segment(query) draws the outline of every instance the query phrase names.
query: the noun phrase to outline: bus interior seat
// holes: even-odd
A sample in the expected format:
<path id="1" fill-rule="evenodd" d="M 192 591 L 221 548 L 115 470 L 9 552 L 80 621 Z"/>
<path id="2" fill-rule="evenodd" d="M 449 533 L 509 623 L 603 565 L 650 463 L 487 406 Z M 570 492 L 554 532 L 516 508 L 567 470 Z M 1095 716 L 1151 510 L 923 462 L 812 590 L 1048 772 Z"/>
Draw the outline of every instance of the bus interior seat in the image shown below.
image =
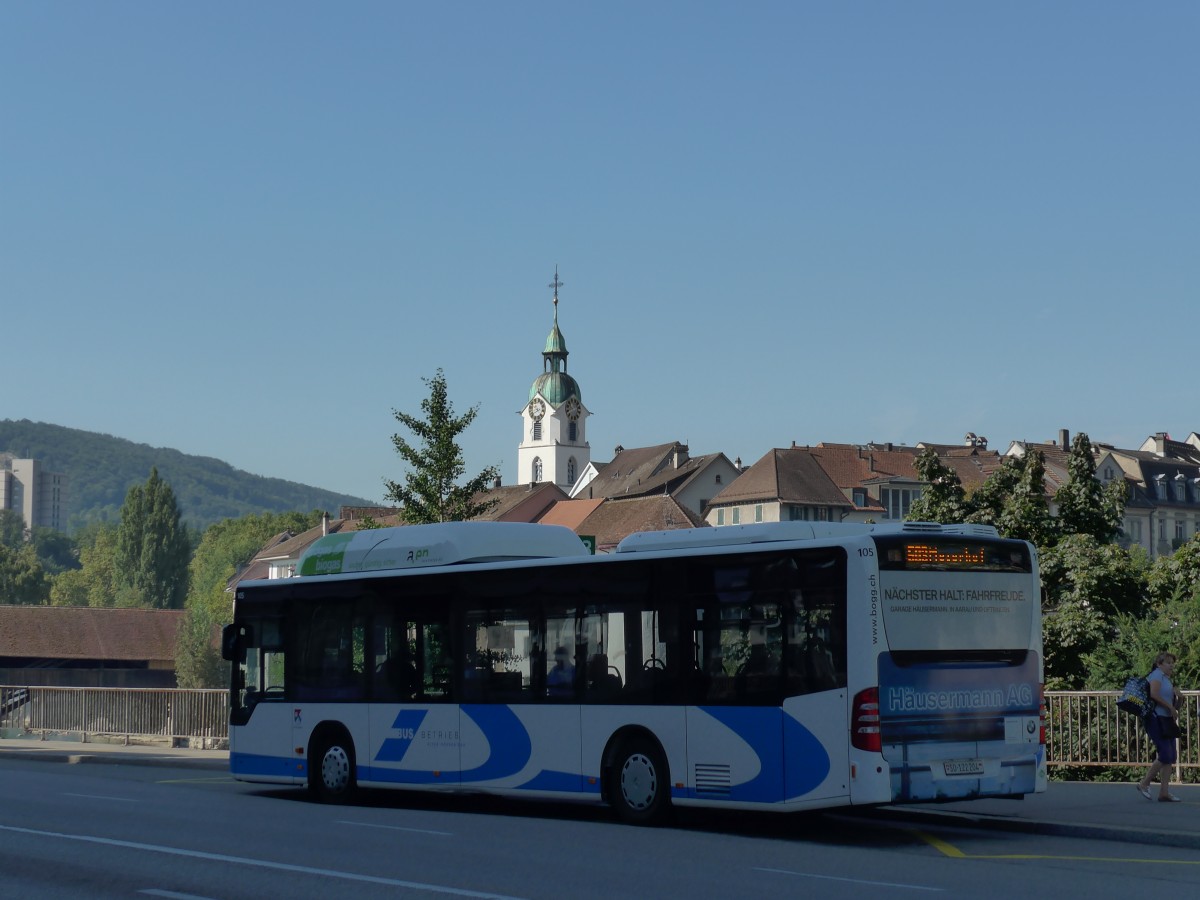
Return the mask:
<path id="1" fill-rule="evenodd" d="M 622 690 L 623 684 L 621 677 L 615 667 L 610 666 L 607 655 L 602 653 L 592 654 L 588 664 L 588 678 L 590 691 L 602 696 L 610 696 L 618 693 Z"/>

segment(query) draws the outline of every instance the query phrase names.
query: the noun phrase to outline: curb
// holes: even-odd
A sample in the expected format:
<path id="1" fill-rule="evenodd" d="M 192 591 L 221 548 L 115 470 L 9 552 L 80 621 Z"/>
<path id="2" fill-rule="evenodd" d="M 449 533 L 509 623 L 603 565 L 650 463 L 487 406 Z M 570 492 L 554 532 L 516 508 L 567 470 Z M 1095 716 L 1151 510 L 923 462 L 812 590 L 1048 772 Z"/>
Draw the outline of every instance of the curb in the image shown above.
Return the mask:
<path id="1" fill-rule="evenodd" d="M 228 772 L 228 760 L 204 758 L 190 758 L 182 756 L 164 756 L 115 752 L 101 753 L 73 752 L 58 750 L 11 749 L 0 747 L 0 758 L 79 765 L 95 764 L 100 765 L 132 765 L 169 768 L 186 768 Z"/>
<path id="2" fill-rule="evenodd" d="M 998 816 L 935 810 L 902 809 L 893 807 L 880 807 L 861 814 L 866 817 L 913 822 L 927 821 L 950 826 L 1017 833 L 1038 834 L 1188 849 L 1200 849 L 1200 834 L 1174 831 L 1165 831 L 1141 828 L 1002 817 Z"/>

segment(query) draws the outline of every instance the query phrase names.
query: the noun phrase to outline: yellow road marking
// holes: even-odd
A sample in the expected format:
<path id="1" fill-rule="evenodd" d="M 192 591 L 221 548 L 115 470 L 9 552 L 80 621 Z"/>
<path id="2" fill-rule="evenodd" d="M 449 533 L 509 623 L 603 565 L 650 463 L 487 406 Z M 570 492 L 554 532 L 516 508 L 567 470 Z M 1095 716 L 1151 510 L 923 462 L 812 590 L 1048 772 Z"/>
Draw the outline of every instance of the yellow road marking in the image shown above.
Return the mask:
<path id="1" fill-rule="evenodd" d="M 1039 860 L 1084 861 L 1145 864 L 1151 862 L 1161 864 L 1188 865 L 1193 866 L 1200 865 L 1200 860 L 1186 860 L 1152 859 L 1145 857 L 1128 858 L 1038 854 L 968 854 L 940 838 L 919 830 L 913 829 L 913 834 L 948 857 L 962 859 L 1015 860 Z"/>

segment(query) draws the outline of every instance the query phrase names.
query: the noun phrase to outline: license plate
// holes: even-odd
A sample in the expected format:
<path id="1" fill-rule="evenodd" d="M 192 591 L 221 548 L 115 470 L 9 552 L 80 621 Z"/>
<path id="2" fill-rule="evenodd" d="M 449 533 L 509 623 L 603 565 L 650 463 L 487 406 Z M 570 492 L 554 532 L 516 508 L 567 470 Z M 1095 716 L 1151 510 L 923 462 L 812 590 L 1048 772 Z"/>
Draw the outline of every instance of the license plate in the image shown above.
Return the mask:
<path id="1" fill-rule="evenodd" d="M 945 775 L 949 776 L 960 775 L 980 775 L 984 774 L 984 761 L 981 759 L 965 759 L 961 760 L 948 760 L 943 763 Z"/>

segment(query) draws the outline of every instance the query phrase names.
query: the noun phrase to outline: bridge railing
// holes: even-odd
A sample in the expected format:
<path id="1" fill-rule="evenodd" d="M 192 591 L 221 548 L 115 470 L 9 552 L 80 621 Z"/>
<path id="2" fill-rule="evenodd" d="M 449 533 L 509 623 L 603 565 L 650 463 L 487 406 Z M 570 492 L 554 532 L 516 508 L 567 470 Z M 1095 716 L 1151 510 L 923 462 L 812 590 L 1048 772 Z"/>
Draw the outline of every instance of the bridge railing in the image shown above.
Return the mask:
<path id="1" fill-rule="evenodd" d="M 0 727 L 35 732 L 77 733 L 86 736 L 170 739 L 220 743 L 228 739 L 228 692 L 223 690 L 189 690 L 0 686 Z M 1052 775 L 1069 775 L 1075 769 L 1081 777 L 1102 776 L 1102 771 L 1149 765 L 1154 749 L 1139 722 L 1116 707 L 1118 691 L 1046 692 L 1047 758 Z M 1200 781 L 1200 690 L 1180 693 L 1179 778 Z"/>
<path id="2" fill-rule="evenodd" d="M 136 738 L 158 738 L 194 741 L 214 745 L 228 739 L 228 691 L 212 690 L 54 687 L 36 686 L 26 687 L 4 686 L 0 688 L 0 727 L 31 732 L 77 733 L 85 737 L 92 736 Z"/>
<path id="3" fill-rule="evenodd" d="M 1153 746 L 1140 722 L 1133 716 L 1116 708 L 1119 691 L 1048 692 L 1046 696 L 1047 714 L 1047 758 L 1052 777 L 1059 771 L 1072 768 L 1096 770 L 1147 766 L 1154 758 Z M 1200 780 L 1200 691 L 1182 691 L 1177 698 L 1181 736 L 1177 741 L 1179 779 L 1191 781 Z"/>

